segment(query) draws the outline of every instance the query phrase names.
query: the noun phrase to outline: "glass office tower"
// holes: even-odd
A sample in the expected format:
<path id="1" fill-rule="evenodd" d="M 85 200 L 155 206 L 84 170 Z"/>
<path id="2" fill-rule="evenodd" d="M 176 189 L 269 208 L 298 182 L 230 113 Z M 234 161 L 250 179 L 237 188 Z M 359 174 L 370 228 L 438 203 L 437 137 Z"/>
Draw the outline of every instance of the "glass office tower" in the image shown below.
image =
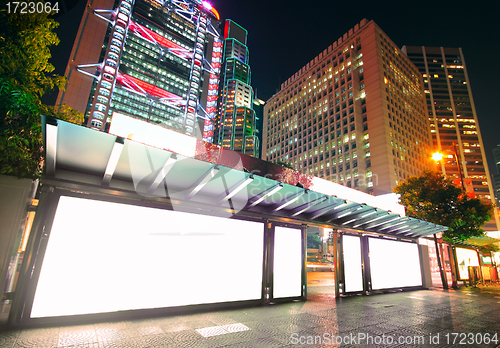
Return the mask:
<path id="1" fill-rule="evenodd" d="M 255 157 L 259 157 L 259 140 L 257 136 L 255 111 L 253 109 L 253 90 L 251 86 L 251 70 L 248 62 L 249 56 L 248 49 L 246 45 L 247 39 L 247 31 L 231 20 L 226 20 L 224 32 L 223 69 L 221 75 L 219 105 L 219 115 L 216 133 L 216 142 L 223 147 Z"/>
<path id="2" fill-rule="evenodd" d="M 434 149 L 443 153 L 445 157 L 440 163 L 440 168 L 443 174 L 456 178 L 457 182 L 463 181 L 465 187 L 469 194 L 487 202 L 495 203 L 495 197 L 492 182 L 489 171 L 480 130 L 464 57 L 461 48 L 425 47 L 404 46 L 402 50 L 417 67 L 424 80 L 425 91 L 428 113 L 428 121 L 431 131 Z M 488 229 L 498 230 L 500 226 L 496 226 L 493 220 L 484 227 Z M 495 222 L 498 225 L 498 215 Z"/>
<path id="3" fill-rule="evenodd" d="M 210 138 L 216 110 L 217 89 L 222 56 L 222 39 L 217 29 L 219 16 L 216 10 L 207 2 L 195 0 L 164 0 L 118 0 L 111 6 L 115 9 L 94 9 L 84 16 L 68 69 L 69 83 L 67 90 L 71 96 L 65 99 L 65 93 L 60 94 L 58 101 L 73 106 L 72 99 L 82 99 L 82 93 L 75 94 L 75 89 L 89 90 L 85 111 L 75 107 L 85 113 L 87 126 L 99 130 L 107 130 L 114 112 L 123 114 L 200 138 Z M 89 89 L 89 81 L 73 80 L 70 74 L 74 69 L 93 78 Z M 96 57 L 96 48 L 90 56 L 85 50 L 85 46 L 94 46 L 103 39 L 100 56 Z M 94 18 L 89 19 L 89 15 L 96 16 L 104 23 L 106 28 L 95 26 L 89 21 L 96 22 Z M 97 3 L 95 8 L 100 5 L 110 7 L 109 3 Z"/>
<path id="4" fill-rule="evenodd" d="M 376 195 L 390 193 L 397 184 L 410 176 L 417 175 L 430 166 L 431 137 L 428 128 L 423 83 L 418 70 L 384 32 L 372 21 L 363 20 L 313 59 L 281 85 L 280 91 L 270 98 L 264 107 L 263 156 L 265 160 L 287 162 L 299 171 Z"/>

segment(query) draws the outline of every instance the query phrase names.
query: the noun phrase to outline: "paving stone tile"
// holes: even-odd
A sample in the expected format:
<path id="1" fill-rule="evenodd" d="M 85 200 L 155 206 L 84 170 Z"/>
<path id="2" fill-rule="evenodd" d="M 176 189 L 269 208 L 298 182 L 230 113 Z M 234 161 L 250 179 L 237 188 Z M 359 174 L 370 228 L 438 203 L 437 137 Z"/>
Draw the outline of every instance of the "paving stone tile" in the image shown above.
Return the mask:
<path id="1" fill-rule="evenodd" d="M 93 345 L 98 344 L 98 340 L 94 325 L 87 325 L 83 326 L 72 326 L 64 327 L 59 330 L 58 341 L 58 347 L 77 346 L 79 347 L 88 345 L 90 347 Z"/>
<path id="2" fill-rule="evenodd" d="M 439 334 L 442 338 L 438 345 L 426 342 L 420 347 L 452 347 L 443 338 L 446 333 L 456 332 L 479 334 L 487 332 L 500 333 L 500 324 L 497 318 L 500 307 L 500 285 L 488 287 L 487 292 L 482 289 L 459 289 L 455 291 L 416 291 L 344 298 L 334 301 L 325 296 L 311 296 L 307 302 L 287 303 L 258 307 L 152 318 L 101 323 L 90 325 L 58 327 L 42 329 L 8 329 L 4 323 L 0 323 L 0 348 L 18 348 L 25 347 L 48 348 L 107 348 L 132 347 L 137 348 L 178 347 L 298 347 L 291 342 L 292 334 L 320 336 L 326 333 L 334 335 L 368 334 L 374 336 L 388 335 L 410 337 L 425 337 L 429 342 L 429 335 Z M 221 329 L 220 334 L 204 337 L 195 329 L 217 328 Z M 417 347 L 413 344 L 399 344 L 395 343 L 389 347 Z M 335 347 L 339 345 L 322 343 L 310 347 Z M 365 347 L 377 347 L 381 345 L 366 343 Z M 499 344 L 479 345 L 492 348 Z M 348 344 L 343 346 L 359 347 L 360 345 Z M 244 331 L 239 331 L 242 327 L 249 328 Z"/>
<path id="3" fill-rule="evenodd" d="M 0 332 L 0 348 L 12 348 L 15 343 L 17 339 L 17 332 L 11 332 L 8 331 L 4 332 Z"/>
<path id="4" fill-rule="evenodd" d="M 56 347 L 58 346 L 59 328 L 48 328 L 44 329 L 27 329 L 20 331 L 16 341 L 16 347 L 22 347 L 49 348 Z"/>

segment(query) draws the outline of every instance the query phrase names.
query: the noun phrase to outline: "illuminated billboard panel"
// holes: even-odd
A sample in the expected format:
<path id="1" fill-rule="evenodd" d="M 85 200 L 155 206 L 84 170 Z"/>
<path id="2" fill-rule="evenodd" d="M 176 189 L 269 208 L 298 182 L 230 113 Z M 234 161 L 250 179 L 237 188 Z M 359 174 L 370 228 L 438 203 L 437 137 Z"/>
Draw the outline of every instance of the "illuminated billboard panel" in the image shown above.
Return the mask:
<path id="1" fill-rule="evenodd" d="M 469 274 L 468 267 L 471 266 L 479 267 L 479 261 L 478 254 L 475 250 L 456 247 L 456 254 L 458 266 L 459 276 L 461 280 L 469 279 Z"/>
<path id="2" fill-rule="evenodd" d="M 415 286 L 422 286 L 422 282 L 420 260 L 417 244 L 413 243 L 375 238 L 369 238 L 371 284 L 373 290 Z"/>
<path id="3" fill-rule="evenodd" d="M 188 157 L 195 157 L 196 153 L 196 138 L 188 135 L 184 134 L 146 122 L 134 118 L 120 113 L 114 112 L 112 116 L 109 133 L 115 135 L 141 143 L 162 149 L 172 151 L 178 154 Z"/>
<path id="4" fill-rule="evenodd" d="M 345 292 L 358 292 L 363 290 L 362 262 L 361 257 L 361 242 L 360 237 L 354 236 L 344 235 L 342 240 L 343 244 L 344 276 L 345 280 Z"/>
<path id="5" fill-rule="evenodd" d="M 303 268 L 302 247 L 302 230 L 276 226 L 275 229 L 274 254 L 273 287 L 273 298 L 298 297 L 302 295 L 302 272 Z"/>
<path id="6" fill-rule="evenodd" d="M 40 273 L 31 313 L 32 318 L 108 312 L 149 308 L 158 308 L 198 304 L 261 299 L 262 295 L 263 257 L 263 223 L 238 220 L 87 199 L 61 196 L 56 211 Z"/>

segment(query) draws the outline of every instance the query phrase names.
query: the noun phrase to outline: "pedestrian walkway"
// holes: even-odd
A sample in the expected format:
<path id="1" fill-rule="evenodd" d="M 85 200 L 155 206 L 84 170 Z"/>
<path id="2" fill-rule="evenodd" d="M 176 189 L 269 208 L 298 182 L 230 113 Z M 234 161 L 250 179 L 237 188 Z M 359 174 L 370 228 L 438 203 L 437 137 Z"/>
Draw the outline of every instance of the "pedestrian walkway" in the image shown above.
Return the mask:
<path id="1" fill-rule="evenodd" d="M 27 347 L 84 347 L 88 348 L 123 347 L 293 347 L 301 346 L 324 347 L 500 347 L 500 285 L 491 285 L 478 288 L 462 287 L 457 290 L 425 290 L 343 298 L 336 300 L 331 296 L 312 295 L 308 301 L 179 316 L 93 324 L 89 325 L 23 329 L 14 330 L 5 328 L 5 322 L 0 328 L 0 348 Z"/>

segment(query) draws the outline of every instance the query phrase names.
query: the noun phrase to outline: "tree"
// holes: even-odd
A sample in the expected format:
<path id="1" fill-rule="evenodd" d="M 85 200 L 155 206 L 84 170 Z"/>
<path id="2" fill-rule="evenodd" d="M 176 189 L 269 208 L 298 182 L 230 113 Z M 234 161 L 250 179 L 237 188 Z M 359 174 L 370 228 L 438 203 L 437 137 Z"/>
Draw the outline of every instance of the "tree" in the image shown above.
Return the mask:
<path id="1" fill-rule="evenodd" d="M 43 163 L 41 114 L 55 117 L 75 123 L 83 123 L 83 114 L 64 105 L 52 106 L 44 105 L 41 101 L 42 95 L 55 88 L 63 89 L 67 78 L 53 74 L 54 67 L 48 61 L 51 56 L 49 46 L 57 45 L 59 41 L 56 34 L 52 31 L 58 24 L 45 13 L 39 14 L 7 14 L 5 7 L 0 12 L 0 165 L 0 174 L 34 179 L 40 176 Z"/>
<path id="2" fill-rule="evenodd" d="M 321 240 L 319 236 L 315 234 L 308 234 L 307 237 L 307 248 L 310 249 L 318 249 L 321 244 L 322 244 Z"/>
<path id="3" fill-rule="evenodd" d="M 54 66 L 48 62 L 51 57 L 49 46 L 58 44 L 59 40 L 57 36 L 52 30 L 58 26 L 57 22 L 49 17 L 46 12 L 25 14 L 8 14 L 5 5 L 0 12 L 0 77 L 10 82 L 14 88 L 31 94 L 38 99 L 47 92 L 57 87 L 62 89 L 67 81 L 65 77 L 52 74 Z"/>
<path id="4" fill-rule="evenodd" d="M 463 189 L 453 184 L 451 180 L 436 172 L 425 171 L 419 176 L 409 177 L 406 181 L 399 184 L 393 191 L 400 195 L 400 203 L 406 207 L 407 216 L 413 217 L 437 224 L 449 227 L 448 231 L 444 232 L 443 237 L 446 240 L 451 242 L 464 241 L 471 237 L 484 235 L 482 228 L 485 222 L 491 220 L 493 204 L 487 204 L 476 198 L 470 198 Z"/>
<path id="5" fill-rule="evenodd" d="M 34 97 L 28 93 L 14 89 L 10 82 L 0 79 L 0 162 L 0 174 L 16 176 L 20 178 L 28 178 L 35 179 L 41 174 L 42 154 L 42 133 L 40 121 L 39 107 Z"/>

